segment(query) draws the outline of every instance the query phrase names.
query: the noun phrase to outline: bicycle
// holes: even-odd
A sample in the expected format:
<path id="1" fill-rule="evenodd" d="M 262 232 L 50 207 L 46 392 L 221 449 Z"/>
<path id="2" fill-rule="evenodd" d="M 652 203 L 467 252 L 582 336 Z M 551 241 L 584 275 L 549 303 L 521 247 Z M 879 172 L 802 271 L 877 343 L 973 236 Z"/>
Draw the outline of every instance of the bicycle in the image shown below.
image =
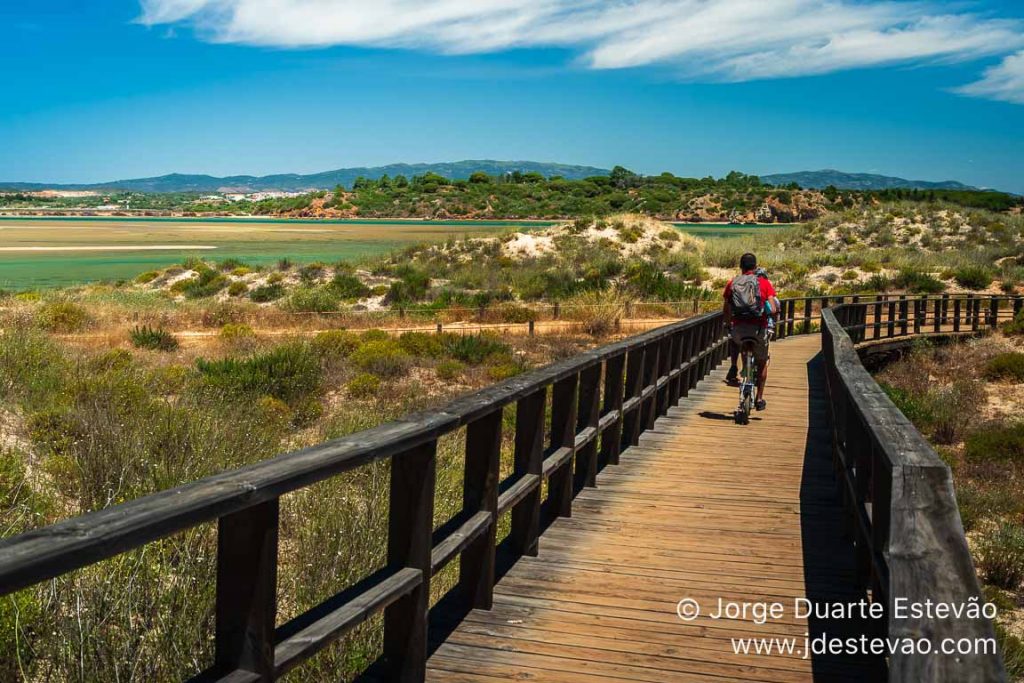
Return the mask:
<path id="1" fill-rule="evenodd" d="M 740 352 L 742 363 L 742 369 L 740 377 L 740 403 L 734 414 L 736 424 L 744 425 L 749 424 L 750 415 L 753 409 L 757 386 L 758 370 L 756 359 L 753 349 L 753 342 L 749 340 L 742 340 Z"/>
<path id="2" fill-rule="evenodd" d="M 759 374 L 759 369 L 753 345 L 757 340 L 745 337 L 741 342 L 740 352 L 742 365 L 742 370 L 740 374 L 740 403 L 734 414 L 736 424 L 744 425 L 749 424 L 750 415 L 754 407 Z M 774 325 L 765 330 L 765 345 L 770 342 L 774 333 Z"/>

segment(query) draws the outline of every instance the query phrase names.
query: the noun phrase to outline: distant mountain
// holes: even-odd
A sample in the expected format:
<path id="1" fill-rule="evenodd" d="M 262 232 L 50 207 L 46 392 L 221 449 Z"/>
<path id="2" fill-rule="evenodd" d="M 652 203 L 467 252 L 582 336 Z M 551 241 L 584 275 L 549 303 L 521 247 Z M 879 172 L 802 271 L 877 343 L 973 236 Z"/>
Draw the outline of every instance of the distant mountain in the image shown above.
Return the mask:
<path id="1" fill-rule="evenodd" d="M 60 184 L 0 182 L 0 189 L 30 191 L 50 189 L 59 190 L 122 190 L 144 192 L 210 192 L 301 191 L 333 188 L 339 184 L 349 188 L 358 177 L 376 179 L 386 174 L 390 176 L 403 175 L 409 177 L 430 172 L 452 179 L 465 179 L 475 172 L 480 171 L 496 176 L 517 171 L 525 173 L 536 172 L 548 177 L 562 176 L 568 179 L 581 179 L 586 177 L 609 174 L 609 170 L 592 167 L 527 161 L 468 160 L 448 163 L 395 164 L 386 166 L 346 168 L 306 175 L 296 174 L 283 174 L 264 176 L 240 176 L 218 177 L 203 175 L 171 174 L 152 178 L 127 179 L 95 184 Z"/>
<path id="2" fill-rule="evenodd" d="M 794 182 L 804 188 L 821 189 L 831 185 L 839 189 L 856 190 L 913 189 L 933 189 L 974 190 L 979 189 L 956 181 L 944 181 L 936 182 L 913 180 L 874 174 L 850 173 L 828 169 L 817 171 L 809 171 L 761 176 L 763 182 L 777 186 L 783 186 Z"/>

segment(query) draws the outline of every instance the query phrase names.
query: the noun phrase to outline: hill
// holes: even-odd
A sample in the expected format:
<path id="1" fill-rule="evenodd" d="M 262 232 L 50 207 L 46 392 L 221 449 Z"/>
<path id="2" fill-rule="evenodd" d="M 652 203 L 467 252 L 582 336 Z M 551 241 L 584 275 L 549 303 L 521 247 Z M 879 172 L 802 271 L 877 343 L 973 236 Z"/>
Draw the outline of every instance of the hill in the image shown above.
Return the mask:
<path id="1" fill-rule="evenodd" d="M 953 180 L 936 182 L 906 179 L 882 175 L 861 173 L 850 173 L 829 169 L 817 171 L 807 171 L 760 176 L 763 182 L 776 186 L 784 186 L 795 183 L 804 188 L 821 189 L 831 186 L 840 189 L 864 191 L 894 189 L 917 189 L 976 190 L 979 189 Z"/>
<path id="2" fill-rule="evenodd" d="M 20 191 L 53 190 L 124 190 L 138 192 L 169 193 L 176 192 L 217 192 L 302 191 L 334 188 L 339 185 L 350 187 L 360 177 L 376 180 L 385 176 L 404 176 L 409 177 L 431 173 L 453 180 L 469 178 L 472 173 L 481 171 L 493 176 L 501 176 L 518 171 L 522 173 L 538 173 L 548 178 L 559 176 L 572 180 L 609 174 L 610 170 L 593 167 L 528 161 L 465 160 L 456 162 L 407 164 L 395 164 L 378 167 L 362 167 L 344 168 L 313 174 L 280 174 L 264 176 L 245 175 L 221 177 L 206 175 L 172 174 L 148 178 L 125 179 L 95 184 L 61 184 L 0 182 L 0 189 Z"/>

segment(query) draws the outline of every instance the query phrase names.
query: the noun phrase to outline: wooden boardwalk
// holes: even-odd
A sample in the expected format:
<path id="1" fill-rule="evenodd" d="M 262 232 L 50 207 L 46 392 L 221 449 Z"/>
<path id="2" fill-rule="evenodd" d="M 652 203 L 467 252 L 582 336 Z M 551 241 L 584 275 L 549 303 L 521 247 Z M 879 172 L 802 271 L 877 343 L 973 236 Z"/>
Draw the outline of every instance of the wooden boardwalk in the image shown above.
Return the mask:
<path id="1" fill-rule="evenodd" d="M 767 411 L 755 414 L 747 427 L 732 422 L 738 391 L 724 384 L 724 366 L 718 369 L 621 457 L 621 464 L 603 469 L 596 488 L 583 490 L 573 504 L 573 517 L 556 520 L 541 537 L 538 557 L 522 557 L 495 586 L 493 611 L 475 610 L 459 623 L 436 635 L 427 678 L 436 681 L 534 680 L 539 681 L 879 681 L 877 662 L 856 658 L 801 657 L 805 634 L 851 635 L 863 632 L 865 624 L 798 619 L 792 611 L 793 599 L 804 596 L 817 603 L 858 600 L 862 595 L 855 587 L 852 549 L 843 535 L 843 523 L 833 481 L 818 334 L 787 339 L 773 345 Z M 759 626 L 752 617 L 711 619 L 719 598 L 739 602 L 782 602 L 786 614 Z M 793 655 L 735 654 L 731 638 L 798 638 Z M 677 602 L 690 597 L 700 604 L 701 616 L 687 623 L 677 616 Z"/>

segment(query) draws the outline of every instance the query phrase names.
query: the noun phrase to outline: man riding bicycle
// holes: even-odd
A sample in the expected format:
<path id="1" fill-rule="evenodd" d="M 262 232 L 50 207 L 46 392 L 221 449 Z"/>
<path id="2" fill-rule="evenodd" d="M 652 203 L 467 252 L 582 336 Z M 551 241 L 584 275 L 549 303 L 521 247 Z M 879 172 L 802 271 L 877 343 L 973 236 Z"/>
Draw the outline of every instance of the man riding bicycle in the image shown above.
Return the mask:
<path id="1" fill-rule="evenodd" d="M 747 252 L 740 259 L 741 275 L 734 278 L 725 286 L 723 312 L 727 327 L 731 325 L 730 354 L 732 363 L 725 380 L 731 383 L 736 381 L 738 373 L 737 363 L 741 348 L 746 343 L 751 345 L 758 368 L 755 410 L 765 410 L 764 390 L 769 362 L 768 344 L 770 319 L 780 310 L 776 292 L 771 282 L 757 267 L 756 255 Z"/>

